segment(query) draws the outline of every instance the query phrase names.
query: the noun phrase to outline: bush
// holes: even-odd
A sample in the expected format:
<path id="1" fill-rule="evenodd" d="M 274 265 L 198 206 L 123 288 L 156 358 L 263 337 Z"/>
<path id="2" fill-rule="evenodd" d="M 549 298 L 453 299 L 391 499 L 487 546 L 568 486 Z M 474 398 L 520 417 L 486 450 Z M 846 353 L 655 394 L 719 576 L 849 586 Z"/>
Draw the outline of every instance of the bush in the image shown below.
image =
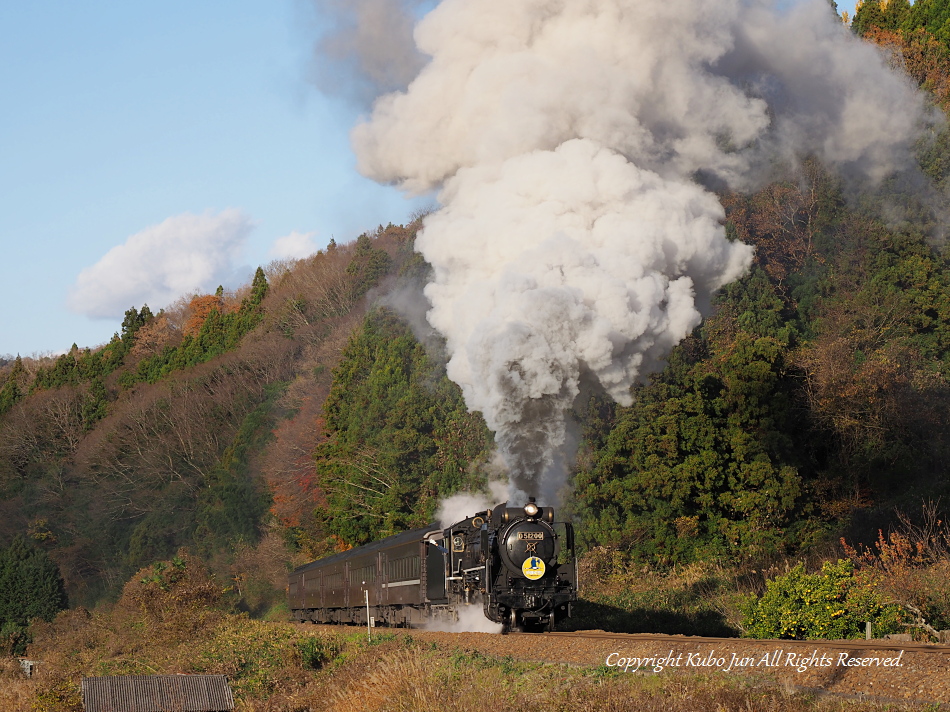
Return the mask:
<path id="1" fill-rule="evenodd" d="M 196 635 L 200 631 L 215 625 L 231 607 L 227 595 L 230 589 L 224 589 L 200 561 L 183 549 L 169 561 L 158 562 L 139 571 L 125 586 L 121 597 L 117 604 L 117 610 L 128 612 L 138 624 L 144 625 L 152 636 L 160 635 L 174 640 L 184 635 Z"/>
<path id="2" fill-rule="evenodd" d="M 886 535 L 879 529 L 877 542 L 871 547 L 861 545 L 851 546 L 842 538 L 845 553 L 860 568 L 870 569 L 879 580 L 878 589 L 891 599 L 918 613 L 918 624 L 933 635 L 936 630 L 950 628 L 950 591 L 946 584 L 950 574 L 950 528 L 943 521 L 947 518 L 938 510 L 939 502 L 923 502 L 920 516 L 915 520 L 898 510 L 898 527 Z"/>
<path id="3" fill-rule="evenodd" d="M 790 639 L 842 639 L 863 637 L 866 620 L 872 622 L 874 635 L 901 632 L 906 621 L 904 611 L 899 605 L 885 601 L 874 588 L 873 573 L 865 571 L 856 576 L 853 563 L 849 558 L 835 562 L 824 562 L 820 573 L 808 574 L 800 563 L 784 575 L 768 581 L 766 593 L 760 598 L 748 598 L 741 606 L 744 615 L 743 626 L 746 637 Z"/>
<path id="4" fill-rule="evenodd" d="M 310 670 L 317 670 L 322 668 L 325 664 L 338 656 L 342 648 L 340 641 L 319 637 L 312 636 L 297 641 L 297 646 L 304 668 Z"/>

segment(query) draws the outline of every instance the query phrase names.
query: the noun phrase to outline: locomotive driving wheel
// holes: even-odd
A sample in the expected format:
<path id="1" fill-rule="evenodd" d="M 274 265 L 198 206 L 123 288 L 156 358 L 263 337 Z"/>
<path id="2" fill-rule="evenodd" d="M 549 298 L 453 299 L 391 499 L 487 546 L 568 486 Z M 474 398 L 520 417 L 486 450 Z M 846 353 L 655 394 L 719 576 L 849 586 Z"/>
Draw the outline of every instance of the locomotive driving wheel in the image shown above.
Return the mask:
<path id="1" fill-rule="evenodd" d="M 505 619 L 502 630 L 502 634 L 513 632 L 517 633 L 524 632 L 523 624 L 516 610 L 515 609 L 511 609 Z"/>

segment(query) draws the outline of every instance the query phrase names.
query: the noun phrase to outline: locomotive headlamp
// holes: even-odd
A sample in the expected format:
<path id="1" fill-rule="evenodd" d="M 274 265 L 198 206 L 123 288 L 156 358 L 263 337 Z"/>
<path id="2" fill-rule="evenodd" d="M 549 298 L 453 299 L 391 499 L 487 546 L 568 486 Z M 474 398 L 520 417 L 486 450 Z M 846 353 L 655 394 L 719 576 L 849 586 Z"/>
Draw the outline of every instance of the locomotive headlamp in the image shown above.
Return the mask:
<path id="1" fill-rule="evenodd" d="M 534 502 L 530 502 L 524 507 L 524 511 L 527 516 L 532 517 L 536 516 L 539 512 L 539 508 Z"/>

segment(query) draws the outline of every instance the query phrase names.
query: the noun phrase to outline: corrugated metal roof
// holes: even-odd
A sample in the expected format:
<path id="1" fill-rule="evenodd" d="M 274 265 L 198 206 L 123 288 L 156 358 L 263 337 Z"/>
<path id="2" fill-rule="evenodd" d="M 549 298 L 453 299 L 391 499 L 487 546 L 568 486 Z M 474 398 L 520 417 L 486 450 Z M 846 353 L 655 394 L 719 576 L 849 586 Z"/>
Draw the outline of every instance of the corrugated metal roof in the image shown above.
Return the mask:
<path id="1" fill-rule="evenodd" d="M 224 675 L 167 675 L 163 676 L 120 676 L 84 678 L 82 682 L 82 695 L 85 712 L 225 712 L 235 709 L 234 698 Z"/>

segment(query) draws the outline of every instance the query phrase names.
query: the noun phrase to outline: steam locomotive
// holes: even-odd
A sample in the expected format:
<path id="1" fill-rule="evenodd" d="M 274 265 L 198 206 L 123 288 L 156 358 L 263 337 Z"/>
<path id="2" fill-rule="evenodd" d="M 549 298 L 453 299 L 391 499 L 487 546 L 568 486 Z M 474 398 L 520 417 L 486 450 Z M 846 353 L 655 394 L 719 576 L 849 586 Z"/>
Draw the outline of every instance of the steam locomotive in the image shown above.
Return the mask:
<path id="1" fill-rule="evenodd" d="M 524 507 L 510 507 L 506 502 L 442 529 L 437 525 L 410 531 L 304 565 L 289 574 L 288 594 L 292 620 L 320 623 L 371 624 L 404 627 L 420 626 L 434 620 L 455 621 L 464 607 L 481 606 L 487 619 L 503 625 L 503 632 L 553 630 L 557 623 L 571 615 L 571 607 L 577 596 L 577 573 L 573 528 L 569 522 L 556 522 L 553 508 L 539 506 L 532 497 Z"/>

